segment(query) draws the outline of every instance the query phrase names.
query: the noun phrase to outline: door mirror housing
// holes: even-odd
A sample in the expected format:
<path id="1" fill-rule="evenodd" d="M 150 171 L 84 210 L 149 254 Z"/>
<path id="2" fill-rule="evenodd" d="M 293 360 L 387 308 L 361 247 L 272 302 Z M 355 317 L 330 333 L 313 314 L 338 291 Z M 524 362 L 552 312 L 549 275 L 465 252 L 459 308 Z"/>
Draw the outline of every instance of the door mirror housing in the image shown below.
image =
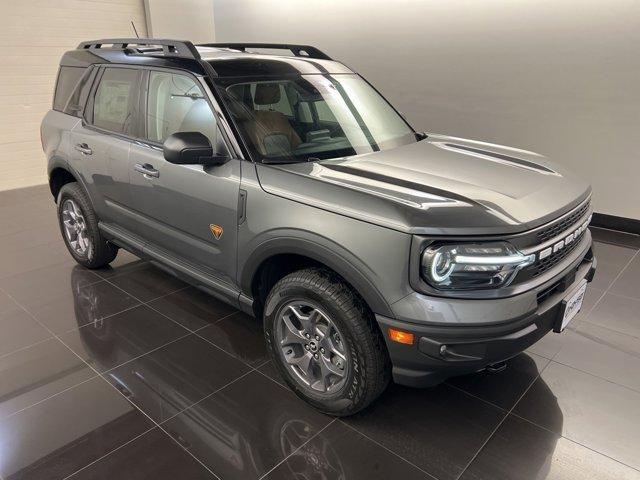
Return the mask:
<path id="1" fill-rule="evenodd" d="M 167 137 L 163 144 L 163 152 L 165 160 L 170 163 L 182 165 L 220 165 L 225 163 L 229 160 L 229 156 L 223 155 L 215 154 L 212 146 L 208 138 L 200 132 L 177 132 Z"/>

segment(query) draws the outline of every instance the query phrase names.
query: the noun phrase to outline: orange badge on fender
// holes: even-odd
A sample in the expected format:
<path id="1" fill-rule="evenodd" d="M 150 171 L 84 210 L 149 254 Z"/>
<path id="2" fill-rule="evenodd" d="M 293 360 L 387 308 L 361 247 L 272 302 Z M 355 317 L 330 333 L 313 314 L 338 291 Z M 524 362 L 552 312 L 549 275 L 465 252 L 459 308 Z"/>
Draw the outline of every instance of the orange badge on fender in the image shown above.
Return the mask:
<path id="1" fill-rule="evenodd" d="M 209 227 L 212 233 L 216 240 L 220 239 L 223 233 L 223 229 L 220 225 L 210 224 Z"/>

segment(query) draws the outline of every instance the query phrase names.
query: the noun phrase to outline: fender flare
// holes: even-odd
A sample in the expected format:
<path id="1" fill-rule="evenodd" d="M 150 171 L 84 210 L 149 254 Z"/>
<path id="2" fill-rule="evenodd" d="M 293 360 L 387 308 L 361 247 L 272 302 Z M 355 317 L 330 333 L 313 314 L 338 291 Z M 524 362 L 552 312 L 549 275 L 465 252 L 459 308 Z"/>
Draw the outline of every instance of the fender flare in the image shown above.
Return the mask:
<path id="1" fill-rule="evenodd" d="M 67 171 L 84 190 L 84 191 L 88 193 L 88 190 L 86 186 L 83 178 L 67 161 L 60 157 L 52 157 L 48 163 L 47 171 L 49 184 L 51 189 L 51 175 L 54 170 L 58 169 L 62 169 Z M 90 195 L 87 194 L 87 196 L 93 208 L 93 200 Z M 54 202 L 58 200 L 57 198 L 54 198 Z"/>
<path id="2" fill-rule="evenodd" d="M 393 317 L 390 306 L 376 286 L 364 272 L 368 268 L 362 261 L 338 244 L 326 238 L 307 232 L 296 231 L 294 237 L 289 230 L 288 235 L 274 237 L 260 243 L 252 249 L 243 265 L 239 266 L 239 281 L 242 292 L 248 296 L 252 296 L 252 283 L 255 275 L 262 264 L 271 257 L 281 254 L 294 254 L 307 257 L 325 265 L 343 277 L 362 297 L 374 313 Z"/>

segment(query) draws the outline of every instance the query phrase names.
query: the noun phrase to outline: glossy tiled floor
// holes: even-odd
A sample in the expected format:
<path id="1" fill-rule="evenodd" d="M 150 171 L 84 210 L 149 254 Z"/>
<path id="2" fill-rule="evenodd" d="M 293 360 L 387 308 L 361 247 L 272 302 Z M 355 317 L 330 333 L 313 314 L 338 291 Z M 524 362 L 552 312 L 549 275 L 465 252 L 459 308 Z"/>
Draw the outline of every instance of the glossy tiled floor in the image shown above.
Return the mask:
<path id="1" fill-rule="evenodd" d="M 583 312 L 565 333 L 548 335 L 528 352 L 514 358 L 503 373 L 469 375 L 432 389 L 416 390 L 393 385 L 371 408 L 353 418 L 336 420 L 313 411 L 281 385 L 265 353 L 260 324 L 122 251 L 111 269 L 91 272 L 75 265 L 60 241 L 53 204 L 45 187 L 0 193 L 0 479 L 36 478 L 165 479 L 215 478 L 324 479 L 623 479 L 640 478 L 640 242 L 637 237 L 596 230 L 599 272 L 589 291 Z"/>

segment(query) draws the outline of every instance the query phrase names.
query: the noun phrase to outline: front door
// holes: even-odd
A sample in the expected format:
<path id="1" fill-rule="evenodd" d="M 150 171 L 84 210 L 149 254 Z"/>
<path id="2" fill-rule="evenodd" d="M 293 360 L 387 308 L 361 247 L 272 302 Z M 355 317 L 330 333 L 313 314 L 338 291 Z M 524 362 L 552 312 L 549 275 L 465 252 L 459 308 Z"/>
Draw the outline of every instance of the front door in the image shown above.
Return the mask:
<path id="1" fill-rule="evenodd" d="M 162 142 L 172 133 L 197 131 L 206 135 L 219 153 L 224 147 L 213 111 L 197 79 L 187 74 L 168 71 L 148 71 L 143 90 L 143 105 L 144 140 L 131 145 L 129 171 L 132 205 L 138 216 L 137 233 L 154 245 L 231 285 L 234 285 L 236 264 L 237 213 L 240 178 L 240 160 L 232 159 L 221 166 L 177 165 L 165 161 L 162 151 Z"/>

